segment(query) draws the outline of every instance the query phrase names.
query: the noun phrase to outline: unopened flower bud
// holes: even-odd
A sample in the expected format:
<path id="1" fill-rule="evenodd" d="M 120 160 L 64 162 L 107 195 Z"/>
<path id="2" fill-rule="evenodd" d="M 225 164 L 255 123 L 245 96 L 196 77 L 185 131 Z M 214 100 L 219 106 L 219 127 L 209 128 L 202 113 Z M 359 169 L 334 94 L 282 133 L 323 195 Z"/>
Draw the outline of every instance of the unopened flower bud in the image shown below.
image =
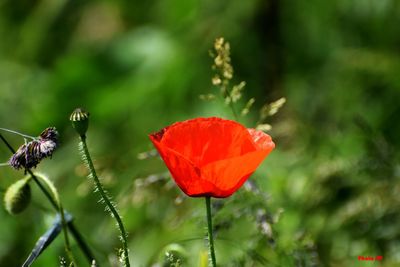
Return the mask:
<path id="1" fill-rule="evenodd" d="M 8 212 L 13 215 L 20 213 L 26 209 L 29 204 L 31 200 L 31 189 L 29 185 L 29 177 L 19 180 L 8 187 L 4 197 L 5 207 Z"/>
<path id="2" fill-rule="evenodd" d="M 85 111 L 85 110 L 81 108 L 78 108 L 74 110 L 70 116 L 70 120 L 72 123 L 73 128 L 75 129 L 80 136 L 85 136 L 86 133 L 88 128 L 89 117 L 89 113 Z"/>

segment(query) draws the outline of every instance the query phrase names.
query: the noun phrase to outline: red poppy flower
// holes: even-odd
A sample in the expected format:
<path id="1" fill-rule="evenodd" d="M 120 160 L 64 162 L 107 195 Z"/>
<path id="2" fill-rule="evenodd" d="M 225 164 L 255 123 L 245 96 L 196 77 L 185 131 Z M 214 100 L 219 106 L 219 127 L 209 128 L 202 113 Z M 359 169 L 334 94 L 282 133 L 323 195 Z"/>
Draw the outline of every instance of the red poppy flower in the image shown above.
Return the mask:
<path id="1" fill-rule="evenodd" d="M 256 169 L 267 155 L 272 151 L 275 146 L 270 136 L 254 129 L 248 129 L 234 121 L 214 117 L 212 118 L 198 118 L 176 123 L 150 135 L 151 140 L 157 149 L 179 187 L 188 195 L 194 197 L 207 196 L 221 198 L 227 197 L 236 192 Z"/>

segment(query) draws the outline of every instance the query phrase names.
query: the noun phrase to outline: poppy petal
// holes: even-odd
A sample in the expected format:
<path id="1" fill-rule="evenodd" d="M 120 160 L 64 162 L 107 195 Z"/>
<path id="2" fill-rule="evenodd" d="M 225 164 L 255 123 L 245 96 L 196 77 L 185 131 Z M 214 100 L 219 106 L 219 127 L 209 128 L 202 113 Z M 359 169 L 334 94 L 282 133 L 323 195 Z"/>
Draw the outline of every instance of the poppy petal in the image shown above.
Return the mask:
<path id="1" fill-rule="evenodd" d="M 173 178 L 177 184 L 186 195 L 193 196 L 202 195 L 206 192 L 212 192 L 216 190 L 215 186 L 207 181 L 203 180 L 200 175 L 200 169 L 194 165 L 191 161 L 182 155 L 178 152 L 171 149 L 158 142 L 154 136 L 149 136 L 154 145 L 157 149 L 170 172 Z"/>
<path id="2" fill-rule="evenodd" d="M 272 150 L 275 146 L 276 145 L 272 142 L 272 138 L 267 134 L 262 131 L 261 131 L 254 129 L 251 128 L 247 129 L 255 145 L 256 149 L 270 149 Z"/>
<path id="3" fill-rule="evenodd" d="M 261 131 L 249 129 L 234 121 L 213 117 L 211 118 L 199 118 L 176 123 L 150 135 L 151 140 L 163 159 L 177 185 L 189 196 L 208 196 L 221 198 L 229 196 L 239 189 L 242 185 L 257 168 L 268 154 L 274 149 L 275 145 L 270 136 Z"/>
<path id="4" fill-rule="evenodd" d="M 198 167 L 203 166 L 211 162 L 241 155 L 254 150 L 254 146 L 252 142 L 248 137 L 247 129 L 236 122 L 213 117 L 214 118 L 202 118 L 176 123 L 170 126 L 161 139 L 161 143 L 168 147 L 172 148 L 186 157 L 191 159 Z"/>
<path id="5" fill-rule="evenodd" d="M 273 147 L 269 149 L 254 151 L 255 152 L 248 153 L 242 156 L 219 161 L 213 162 L 205 166 L 201 170 L 203 179 L 204 179 L 214 184 L 223 194 L 215 197 L 226 197 L 232 194 L 240 188 L 247 179 L 257 168 L 268 154 L 272 151 Z"/>

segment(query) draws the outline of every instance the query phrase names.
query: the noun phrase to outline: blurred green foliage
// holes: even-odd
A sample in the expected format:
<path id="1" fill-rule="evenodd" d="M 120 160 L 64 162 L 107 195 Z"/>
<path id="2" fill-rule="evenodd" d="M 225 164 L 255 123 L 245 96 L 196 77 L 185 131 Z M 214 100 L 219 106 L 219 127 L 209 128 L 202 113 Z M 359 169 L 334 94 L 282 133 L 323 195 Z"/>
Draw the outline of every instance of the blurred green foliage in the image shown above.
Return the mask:
<path id="1" fill-rule="evenodd" d="M 276 0 L 226 1 L 85 1 L 19 1 L 1 0 L 0 5 L 0 68 L 1 126 L 37 136 L 47 126 L 56 126 L 61 135 L 61 145 L 51 160 L 46 160 L 37 168 L 51 177 L 58 188 L 65 208 L 75 216 L 75 221 L 103 266 L 117 266 L 115 252 L 119 244 L 113 222 L 104 212 L 87 179 L 77 151 L 78 140 L 67 118 L 74 108 L 82 106 L 91 112 L 88 140 L 100 176 L 118 204 L 129 232 L 131 256 L 134 266 L 165 266 L 179 259 L 186 266 L 205 266 L 207 259 L 205 243 L 205 212 L 203 200 L 184 197 L 170 179 L 165 167 L 157 157 L 139 160 L 137 154 L 152 149 L 147 135 L 175 121 L 200 116 L 218 116 L 233 118 L 231 111 L 222 101 L 201 101 L 199 95 L 219 92 L 211 85 L 212 61 L 207 54 L 216 37 L 223 36 L 230 42 L 235 84 L 245 80 L 244 100 L 255 96 L 256 101 L 243 123 L 254 127 L 262 104 L 285 97 L 287 102 L 280 112 L 267 122 L 272 125 L 271 133 L 278 147 L 251 178 L 252 182 L 229 199 L 214 201 L 217 259 L 221 266 L 367 266 L 368 262 L 358 261 L 358 256 L 384 256 L 380 266 L 397 266 L 400 262 L 400 166 L 399 162 L 400 134 L 400 1 L 393 0 L 280 1 Z M 38 189 L 32 186 L 33 204 L 22 214 L 11 216 L 0 208 L 0 266 L 20 266 L 40 235 L 49 227 L 55 215 Z M 54 244 L 41 255 L 34 266 L 57 266 L 59 256 L 64 255 L 63 242 L 60 236 Z M 0 174 L 1 195 L 10 184 L 23 177 L 23 173 L 2 166 Z M 4 145 L 0 145 L 0 161 L 6 162 L 11 155 Z M 4 135 L 17 148 L 23 141 L 19 136 Z M 79 261 L 84 263 L 83 257 L 74 243 L 73 249 Z M 245 100 L 236 103 L 245 107 Z"/>

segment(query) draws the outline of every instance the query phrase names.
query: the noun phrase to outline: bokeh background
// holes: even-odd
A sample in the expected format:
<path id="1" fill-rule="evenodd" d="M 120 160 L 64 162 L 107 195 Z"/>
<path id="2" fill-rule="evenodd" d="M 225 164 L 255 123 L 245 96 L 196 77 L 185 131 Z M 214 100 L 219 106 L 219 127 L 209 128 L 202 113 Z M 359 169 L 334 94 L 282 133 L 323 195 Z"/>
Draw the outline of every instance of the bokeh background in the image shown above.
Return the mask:
<path id="1" fill-rule="evenodd" d="M 173 122 L 200 116 L 217 116 L 233 119 L 230 109 L 220 101 L 201 101 L 198 95 L 219 92 L 210 82 L 212 76 L 210 51 L 216 37 L 223 36 L 231 44 L 235 83 L 245 80 L 247 84 L 240 107 L 251 97 L 257 98 L 252 110 L 241 122 L 253 128 L 263 104 L 285 96 L 287 103 L 276 115 L 268 119 L 277 147 L 252 177 L 252 185 L 242 189 L 231 198 L 214 202 L 217 256 L 220 266 L 396 266 L 400 263 L 400 166 L 399 162 L 400 130 L 400 2 L 396 0 L 281 1 L 277 0 L 226 1 L 196 0 L 177 1 L 75 1 L 55 0 L 19 1 L 1 0 L 0 5 L 0 126 L 36 136 L 47 126 L 56 126 L 60 134 L 61 144 L 51 160 L 46 160 L 37 168 L 55 182 L 65 207 L 74 215 L 76 224 L 94 251 L 102 266 L 118 266 L 115 252 L 120 245 L 114 223 L 99 204 L 77 150 L 78 139 L 69 122 L 69 115 L 75 107 L 85 107 L 91 114 L 88 142 L 100 176 L 119 207 L 129 232 L 129 245 L 134 266 L 169 266 L 164 257 L 165 251 L 171 251 L 187 266 L 206 266 L 205 225 L 204 200 L 184 197 L 171 181 L 166 168 L 158 157 L 139 159 L 138 154 L 152 149 L 147 135 Z M 0 266 L 20 266 L 41 234 L 51 225 L 55 215 L 37 188 L 33 185 L 33 200 L 30 207 L 17 217 L 0 208 Z M 62 236 L 39 257 L 33 266 L 59 266 L 59 257 L 64 255 Z M 3 166 L 0 170 L 1 197 L 10 185 L 24 174 Z M 359 256 L 383 256 L 383 261 L 370 263 L 357 260 Z M 23 143 L 23 138 L 4 133 L 5 137 L 16 147 Z M 11 155 L 5 146 L 0 143 L 0 160 L 5 163 Z M 73 242 L 73 249 L 81 267 L 86 265 L 85 259 Z"/>

